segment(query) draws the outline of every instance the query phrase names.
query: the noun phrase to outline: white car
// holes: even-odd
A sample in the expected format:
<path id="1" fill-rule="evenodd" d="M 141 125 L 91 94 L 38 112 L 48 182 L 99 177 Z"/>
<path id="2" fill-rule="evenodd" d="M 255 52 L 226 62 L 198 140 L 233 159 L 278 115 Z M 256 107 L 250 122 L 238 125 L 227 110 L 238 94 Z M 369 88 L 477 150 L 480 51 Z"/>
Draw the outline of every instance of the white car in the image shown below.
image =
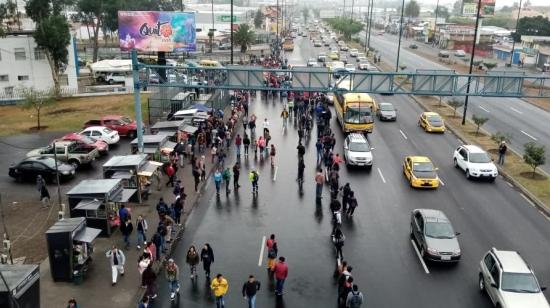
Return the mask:
<path id="1" fill-rule="evenodd" d="M 455 167 L 464 170 L 467 179 L 476 178 L 487 178 L 492 182 L 498 177 L 498 170 L 491 158 L 484 150 L 474 145 L 463 145 L 454 150 L 453 161 Z"/>
<path id="2" fill-rule="evenodd" d="M 372 149 L 366 138 L 362 134 L 356 133 L 350 133 L 346 138 L 344 142 L 344 159 L 347 166 L 364 166 L 371 170 L 373 163 L 373 156 L 371 151 Z"/>
<path id="3" fill-rule="evenodd" d="M 466 56 L 466 52 L 463 50 L 456 50 L 454 54 L 456 58 L 457 57 L 464 57 Z"/>
<path id="4" fill-rule="evenodd" d="M 345 64 L 345 68 L 348 72 L 352 73 L 356 71 L 355 65 L 353 64 Z"/>
<path id="5" fill-rule="evenodd" d="M 358 53 L 359 53 L 357 49 L 354 48 L 349 50 L 349 55 L 352 57 L 356 57 Z"/>
<path id="6" fill-rule="evenodd" d="M 356 62 L 365 62 L 369 60 L 364 56 L 360 56 L 359 54 L 356 58 Z"/>
<path id="7" fill-rule="evenodd" d="M 307 63 L 307 66 L 310 67 L 314 67 L 318 65 L 317 61 L 314 58 L 310 58 Z"/>
<path id="8" fill-rule="evenodd" d="M 80 134 L 88 137 L 94 140 L 101 140 L 105 142 L 110 145 L 118 143 L 120 139 L 118 132 L 109 128 L 102 126 L 92 126 L 88 127 L 79 133 Z"/>

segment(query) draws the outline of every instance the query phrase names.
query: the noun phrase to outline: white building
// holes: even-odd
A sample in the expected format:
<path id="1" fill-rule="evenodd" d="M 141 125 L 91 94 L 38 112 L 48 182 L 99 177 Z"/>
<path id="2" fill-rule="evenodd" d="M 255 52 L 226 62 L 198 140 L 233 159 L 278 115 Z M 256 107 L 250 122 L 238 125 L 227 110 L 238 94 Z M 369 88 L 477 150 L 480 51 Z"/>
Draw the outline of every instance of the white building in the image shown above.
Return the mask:
<path id="1" fill-rule="evenodd" d="M 25 87 L 33 87 L 39 90 L 45 90 L 54 86 L 50 67 L 44 52 L 37 48 L 36 44 L 32 35 L 32 31 L 9 32 L 6 37 L 0 38 L 0 97 L 11 97 L 18 88 Z M 64 72 L 60 77 L 62 91 L 67 92 L 75 92 L 78 90 L 77 73 L 74 49 L 72 44 L 67 46 L 68 52 L 68 64 Z"/>

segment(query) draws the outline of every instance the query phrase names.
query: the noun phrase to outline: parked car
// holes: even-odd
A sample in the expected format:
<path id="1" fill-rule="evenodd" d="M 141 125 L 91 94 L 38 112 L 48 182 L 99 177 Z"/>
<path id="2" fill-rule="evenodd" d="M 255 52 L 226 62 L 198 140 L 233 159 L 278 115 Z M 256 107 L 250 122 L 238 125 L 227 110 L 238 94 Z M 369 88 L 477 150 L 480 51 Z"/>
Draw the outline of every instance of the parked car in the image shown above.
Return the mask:
<path id="1" fill-rule="evenodd" d="M 344 159 L 347 166 L 359 166 L 366 167 L 371 170 L 373 164 L 373 160 L 372 149 L 368 141 L 362 134 L 356 133 L 350 133 L 346 138 L 343 145 L 344 149 Z"/>
<path id="2" fill-rule="evenodd" d="M 58 139 L 55 141 L 75 141 L 83 143 L 84 145 L 89 147 L 96 148 L 98 151 L 100 155 L 105 155 L 108 153 L 109 149 L 109 145 L 105 142 L 102 140 L 94 140 L 86 136 L 80 134 L 74 133 L 69 133 Z"/>
<path id="3" fill-rule="evenodd" d="M 481 292 L 486 293 L 495 307 L 508 308 L 548 308 L 550 306 L 542 291 L 546 290 L 546 287 L 541 287 L 532 268 L 526 262 L 518 252 L 499 250 L 493 248 L 485 254 L 479 264 L 479 268 L 478 285 Z"/>
<path id="4" fill-rule="evenodd" d="M 117 115 L 108 115 L 97 119 L 90 120 L 83 124 L 85 128 L 92 126 L 104 126 L 109 128 L 118 132 L 118 135 L 122 136 L 126 136 L 131 139 L 133 139 L 136 137 L 137 127 L 137 123 L 129 118 L 125 116 Z M 144 124 L 143 126 L 144 130 L 145 128 Z M 113 144 L 108 142 L 106 143 Z"/>
<path id="5" fill-rule="evenodd" d="M 486 178 L 493 182 L 498 177 L 498 170 L 488 153 L 477 146 L 473 145 L 462 145 L 455 150 L 453 157 L 454 166 L 463 170 L 465 173 L 467 179 L 476 178 Z"/>
<path id="6" fill-rule="evenodd" d="M 103 81 L 111 85 L 117 83 L 125 84 L 126 78 L 126 73 L 124 72 L 114 72 L 106 74 L 103 78 L 105 80 Z"/>
<path id="7" fill-rule="evenodd" d="M 309 67 L 313 67 L 318 65 L 317 61 L 313 58 L 309 58 L 311 59 L 308 59 L 307 66 Z"/>
<path id="8" fill-rule="evenodd" d="M 364 62 L 369 60 L 364 56 L 365 55 L 361 56 L 363 55 L 358 55 L 356 58 L 356 62 Z"/>
<path id="9" fill-rule="evenodd" d="M 352 57 L 356 57 L 358 53 L 359 53 L 357 49 L 354 48 L 349 50 L 349 55 Z"/>
<path id="10" fill-rule="evenodd" d="M 455 57 L 464 57 L 466 56 L 466 52 L 463 50 L 456 50 L 454 54 Z"/>
<path id="11" fill-rule="evenodd" d="M 219 50 L 230 50 L 231 48 L 231 43 L 223 43 L 219 46 Z"/>
<path id="12" fill-rule="evenodd" d="M 9 167 L 9 176 L 15 179 L 19 182 L 28 181 L 35 182 L 38 175 L 42 176 L 46 182 L 56 183 L 57 179 L 57 172 L 59 175 L 59 180 L 65 180 L 74 177 L 76 167 L 58 160 L 56 170 L 56 163 L 54 159 L 50 157 L 38 156 L 28 157 L 16 164 Z"/>
<path id="13" fill-rule="evenodd" d="M 461 249 L 457 237 L 459 233 L 455 232 L 450 221 L 442 211 L 431 209 L 416 209 L 411 212 L 410 231 L 410 235 L 416 244 L 420 253 L 421 257 L 427 261 L 446 262 L 458 262 L 461 257 Z"/>
<path id="14" fill-rule="evenodd" d="M 413 43 L 414 44 L 410 44 L 409 47 L 411 49 L 418 49 L 418 46 L 417 45 Z"/>
<path id="15" fill-rule="evenodd" d="M 397 110 L 391 103 L 385 102 L 381 102 L 378 109 L 377 110 L 376 114 L 377 114 L 379 120 L 384 121 L 396 121 L 397 117 Z"/>
<path id="16" fill-rule="evenodd" d="M 27 157 L 37 156 L 54 158 L 54 155 L 59 160 L 70 164 L 77 168 L 81 165 L 92 163 L 98 155 L 98 151 L 99 150 L 83 146 L 74 141 L 61 141 L 55 143 L 55 149 L 52 143 L 51 145 L 33 150 L 27 153 Z"/>
<path id="17" fill-rule="evenodd" d="M 101 140 L 105 142 L 110 145 L 118 143 L 120 139 L 118 132 L 107 127 L 101 126 L 91 126 L 86 128 L 78 134 L 86 136 L 94 140 Z"/>
<path id="18" fill-rule="evenodd" d="M 449 52 L 445 50 L 441 50 L 440 52 L 439 50 L 438 57 L 443 58 L 449 58 Z"/>

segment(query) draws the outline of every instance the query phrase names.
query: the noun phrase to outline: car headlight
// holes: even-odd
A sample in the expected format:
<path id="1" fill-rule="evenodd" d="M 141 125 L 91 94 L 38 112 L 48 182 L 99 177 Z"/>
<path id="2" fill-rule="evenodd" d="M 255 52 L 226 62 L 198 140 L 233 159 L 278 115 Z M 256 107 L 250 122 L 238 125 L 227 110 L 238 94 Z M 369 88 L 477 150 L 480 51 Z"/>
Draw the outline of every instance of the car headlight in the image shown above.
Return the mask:
<path id="1" fill-rule="evenodd" d="M 428 253 L 432 255 L 439 255 L 439 253 L 436 249 L 428 247 L 427 250 Z"/>
<path id="2" fill-rule="evenodd" d="M 61 173 L 64 175 L 69 175 L 70 173 L 70 171 L 62 171 Z"/>
<path id="3" fill-rule="evenodd" d="M 470 169 L 470 172 L 474 174 L 477 174 L 481 171 L 478 169 Z"/>
<path id="4" fill-rule="evenodd" d="M 453 256 L 457 256 L 461 255 L 461 251 L 462 250 L 458 249 L 452 252 Z"/>

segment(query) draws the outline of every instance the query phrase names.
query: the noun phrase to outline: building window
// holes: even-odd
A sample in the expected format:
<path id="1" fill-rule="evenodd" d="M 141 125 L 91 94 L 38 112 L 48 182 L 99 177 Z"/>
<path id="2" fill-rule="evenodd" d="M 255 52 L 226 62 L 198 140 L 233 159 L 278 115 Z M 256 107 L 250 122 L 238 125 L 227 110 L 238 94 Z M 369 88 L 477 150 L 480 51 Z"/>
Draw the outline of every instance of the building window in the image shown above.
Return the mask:
<path id="1" fill-rule="evenodd" d="M 26 60 L 26 52 L 24 48 L 15 48 L 14 50 L 15 60 Z"/>
<path id="2" fill-rule="evenodd" d="M 68 86 L 68 76 L 67 74 L 63 74 L 59 76 L 59 82 L 61 86 Z"/>
<path id="3" fill-rule="evenodd" d="M 24 81 L 29 80 L 29 76 L 27 75 L 19 75 L 18 78 L 19 81 Z"/>
<path id="4" fill-rule="evenodd" d="M 46 55 L 44 51 L 45 50 L 43 50 L 39 48 L 35 48 L 34 51 L 35 60 L 44 60 L 46 59 Z"/>
<path id="5" fill-rule="evenodd" d="M 0 75 L 0 82 L 8 82 L 9 80 L 9 75 Z"/>

